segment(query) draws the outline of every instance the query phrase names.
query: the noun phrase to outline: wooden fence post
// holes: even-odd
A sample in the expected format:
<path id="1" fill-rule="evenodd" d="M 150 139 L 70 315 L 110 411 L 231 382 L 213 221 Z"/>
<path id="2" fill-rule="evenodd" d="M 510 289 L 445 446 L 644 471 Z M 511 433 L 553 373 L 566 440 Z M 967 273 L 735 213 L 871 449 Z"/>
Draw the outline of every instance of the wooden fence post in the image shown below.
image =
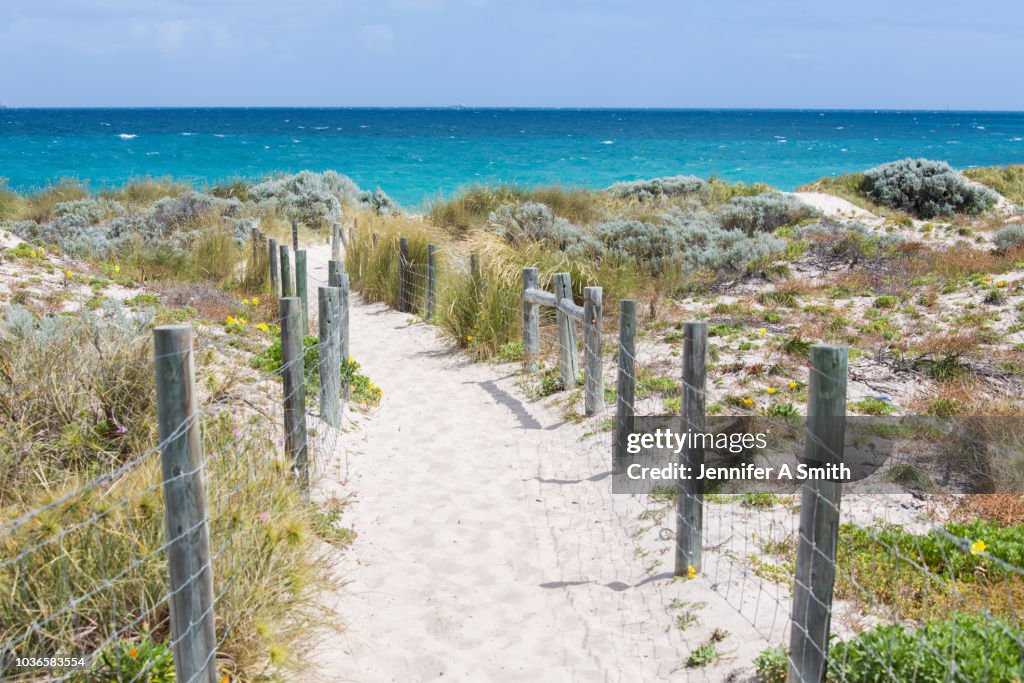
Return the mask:
<path id="1" fill-rule="evenodd" d="M 260 243 L 259 229 L 253 223 L 250 227 L 250 234 L 252 254 L 252 259 L 253 267 L 249 270 L 254 270 L 259 257 L 260 251 L 259 247 Z"/>
<path id="2" fill-rule="evenodd" d="M 604 407 L 604 391 L 602 349 L 602 329 L 603 321 L 602 298 L 602 287 L 584 287 L 584 357 L 585 379 L 585 414 L 589 416 L 601 412 Z"/>
<path id="3" fill-rule="evenodd" d="M 478 284 L 481 278 L 480 263 L 479 255 L 476 253 L 470 253 L 470 269 L 471 277 L 476 285 Z"/>
<path id="4" fill-rule="evenodd" d="M 301 334 L 304 338 L 309 332 L 309 317 L 307 256 L 305 250 L 297 250 L 295 253 L 295 274 L 296 296 L 301 300 L 301 319 L 300 324 Z"/>
<path id="5" fill-rule="evenodd" d="M 169 604 L 176 680 L 217 682 L 213 580 L 203 470 L 204 459 L 198 418 L 191 325 L 158 326 L 154 331 L 158 422 L 161 442 L 161 466 L 167 540 L 167 557 L 169 568 Z"/>
<path id="6" fill-rule="evenodd" d="M 291 270 L 289 258 L 289 254 L 287 245 L 279 245 L 281 277 L 281 298 L 285 298 L 293 296 L 293 283 L 291 275 Z"/>
<path id="7" fill-rule="evenodd" d="M 286 453 L 292 462 L 293 472 L 299 481 L 303 494 L 308 494 L 309 482 L 305 401 L 305 382 L 304 351 L 300 329 L 301 321 L 300 300 L 296 297 L 284 297 L 279 301 L 281 325 L 283 403 Z"/>
<path id="8" fill-rule="evenodd" d="M 341 225 L 338 223 L 332 223 L 331 246 L 331 260 L 340 260 L 341 256 Z"/>
<path id="9" fill-rule="evenodd" d="M 398 310 L 402 312 L 408 312 L 411 310 L 409 292 L 409 262 L 408 239 L 405 237 L 400 237 L 399 244 L 399 287 Z"/>
<path id="10" fill-rule="evenodd" d="M 539 328 L 539 305 L 527 300 L 525 294 L 526 290 L 539 288 L 538 268 L 529 267 L 523 269 L 522 282 L 523 295 L 522 308 L 522 327 L 524 354 L 524 361 L 528 371 L 533 371 L 537 369 L 537 361 L 540 351 Z"/>
<path id="11" fill-rule="evenodd" d="M 320 410 L 322 418 L 331 426 L 336 428 L 341 426 L 340 393 L 342 353 L 340 316 L 341 312 L 341 289 L 337 287 L 318 287 L 319 362 L 320 396 Z"/>
<path id="12" fill-rule="evenodd" d="M 298 229 L 297 222 L 294 218 L 291 222 L 292 242 L 292 247 L 295 252 L 299 249 L 298 234 Z"/>
<path id="13" fill-rule="evenodd" d="M 425 310 L 425 320 L 429 321 L 433 319 L 436 302 L 436 258 L 437 246 L 429 243 L 428 248 L 427 281 L 427 286 Z"/>
<path id="14" fill-rule="evenodd" d="M 280 296 L 279 275 L 279 256 L 277 240 L 272 237 L 269 241 L 269 255 L 271 288 L 273 296 Z"/>
<path id="15" fill-rule="evenodd" d="M 842 482 L 822 479 L 805 479 L 802 488 L 790 638 L 788 681 L 793 682 L 825 681 L 834 585 Z M 842 462 L 845 426 L 848 353 L 844 346 L 816 345 L 811 348 L 811 370 L 808 390 L 807 431 L 804 464 L 812 468 Z"/>
<path id="16" fill-rule="evenodd" d="M 344 267 L 341 261 L 334 260 L 328 261 L 328 285 L 334 287 L 339 286 L 343 275 L 345 275 Z"/>
<path id="17" fill-rule="evenodd" d="M 341 349 L 341 357 L 344 363 L 350 358 L 349 331 L 349 310 L 350 282 L 348 274 L 343 269 L 340 261 L 330 261 L 328 270 L 329 274 L 329 286 L 336 287 L 340 290 L 340 310 L 338 316 L 340 327 Z M 341 388 L 342 394 L 348 397 L 349 389 L 347 382 L 343 382 Z"/>
<path id="18" fill-rule="evenodd" d="M 557 319 L 559 336 L 561 377 L 563 385 L 566 389 L 572 389 L 577 383 L 579 364 L 575 321 L 558 307 L 556 318 Z M 555 274 L 555 289 L 556 305 L 564 299 L 572 300 L 573 296 L 571 284 L 570 274 L 565 272 Z"/>
<path id="19" fill-rule="evenodd" d="M 699 472 L 704 460 L 703 442 L 688 445 L 680 455 L 681 464 L 694 474 L 690 479 L 677 479 L 677 514 L 676 527 L 675 576 L 687 576 L 690 568 L 697 572 L 702 570 L 703 481 L 694 476 Z M 706 433 L 706 359 L 708 326 L 706 322 L 686 322 L 684 328 L 683 361 L 681 409 L 682 429 L 698 434 Z"/>
<path id="20" fill-rule="evenodd" d="M 635 300 L 620 300 L 619 346 L 617 382 L 616 417 L 614 434 L 613 455 L 615 470 L 618 471 L 625 459 L 626 454 L 627 438 L 633 427 L 636 377 L 635 372 L 635 342 L 637 319 Z"/>

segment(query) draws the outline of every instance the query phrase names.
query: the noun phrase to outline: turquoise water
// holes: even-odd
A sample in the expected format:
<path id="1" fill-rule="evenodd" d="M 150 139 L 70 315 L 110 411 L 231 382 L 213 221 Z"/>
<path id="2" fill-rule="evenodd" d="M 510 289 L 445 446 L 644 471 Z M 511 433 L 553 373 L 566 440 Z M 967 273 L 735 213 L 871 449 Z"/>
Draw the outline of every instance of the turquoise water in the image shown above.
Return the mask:
<path id="1" fill-rule="evenodd" d="M 367 188 L 380 187 L 407 207 L 468 184 L 504 181 L 528 185 L 545 184 L 600 188 L 615 181 L 678 174 L 712 175 L 745 182 L 764 181 L 786 190 L 825 175 L 858 170 L 908 155 L 946 160 L 958 167 L 1024 162 L 1024 113 L 729 110 L 333 109 L 0 109 L 0 173 L 15 190 L 37 188 L 62 177 L 86 178 L 94 188 L 116 184 L 132 177 L 169 175 L 201 183 L 285 171 L 337 169 Z"/>

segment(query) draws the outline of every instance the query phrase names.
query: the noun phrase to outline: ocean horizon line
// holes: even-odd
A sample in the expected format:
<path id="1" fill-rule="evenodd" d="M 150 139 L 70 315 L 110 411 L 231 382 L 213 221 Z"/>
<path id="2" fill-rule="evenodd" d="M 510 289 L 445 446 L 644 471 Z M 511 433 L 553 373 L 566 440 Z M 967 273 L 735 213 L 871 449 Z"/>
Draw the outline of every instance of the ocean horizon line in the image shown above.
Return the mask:
<path id="1" fill-rule="evenodd" d="M 636 112 L 792 112 L 796 113 L 807 112 L 905 114 L 925 113 L 932 114 L 1024 114 L 1023 109 L 896 108 L 876 107 L 718 107 L 564 106 L 437 105 L 262 105 L 127 105 L 105 106 L 100 105 L 36 106 L 18 106 L 6 104 L 0 111 L 16 112 L 23 111 L 268 111 L 291 110 L 328 111 L 499 111 L 522 112 L 606 112 L 613 111 Z"/>

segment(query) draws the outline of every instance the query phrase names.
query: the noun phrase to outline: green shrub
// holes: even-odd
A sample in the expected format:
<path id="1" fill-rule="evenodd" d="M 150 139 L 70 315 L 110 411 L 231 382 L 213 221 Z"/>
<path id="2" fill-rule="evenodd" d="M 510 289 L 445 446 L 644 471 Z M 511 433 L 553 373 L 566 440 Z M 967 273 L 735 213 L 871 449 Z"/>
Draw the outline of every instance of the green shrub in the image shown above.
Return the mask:
<path id="1" fill-rule="evenodd" d="M 737 229 L 749 234 L 774 230 L 776 228 L 821 215 L 817 210 L 806 205 L 795 197 L 776 192 L 768 192 L 752 196 L 742 196 L 733 198 L 719 209 L 718 216 L 721 226 L 726 229 Z"/>
<path id="2" fill-rule="evenodd" d="M 991 189 L 969 183 L 945 162 L 910 158 L 881 165 L 864 172 L 864 192 L 868 198 L 880 204 L 910 212 L 922 218 L 958 214 L 977 215 L 993 207 L 998 197 Z"/>
<path id="3" fill-rule="evenodd" d="M 527 202 L 519 204 L 504 204 L 490 214 L 488 220 L 493 230 L 514 245 L 530 242 L 543 242 L 562 250 L 582 239 L 583 235 L 579 230 L 565 219 L 556 217 L 545 204 L 534 202 Z"/>
<path id="4" fill-rule="evenodd" d="M 1019 629 L 1007 622 L 980 614 L 958 613 L 951 618 L 927 623 L 915 631 L 897 625 L 879 624 L 846 641 L 834 642 L 829 653 L 829 680 L 874 683 L 957 680 L 1008 683 L 1019 681 L 1024 677 L 1024 660 L 1021 647 L 1022 637 Z"/>
<path id="5" fill-rule="evenodd" d="M 786 648 L 783 644 L 778 646 L 766 648 L 755 659 L 754 663 L 756 670 L 758 683 L 786 683 L 788 672 L 788 657 Z"/>
<path id="6" fill-rule="evenodd" d="M 613 184 L 606 190 L 612 197 L 620 199 L 630 199 L 638 201 L 646 201 L 657 198 L 706 194 L 708 190 L 708 183 L 697 176 L 674 176 L 643 180 L 620 182 Z"/>
<path id="7" fill-rule="evenodd" d="M 1004 251 L 1008 251 L 1015 248 L 1024 247 L 1024 223 L 1019 223 L 1004 227 L 994 234 L 993 240 L 998 249 Z"/>

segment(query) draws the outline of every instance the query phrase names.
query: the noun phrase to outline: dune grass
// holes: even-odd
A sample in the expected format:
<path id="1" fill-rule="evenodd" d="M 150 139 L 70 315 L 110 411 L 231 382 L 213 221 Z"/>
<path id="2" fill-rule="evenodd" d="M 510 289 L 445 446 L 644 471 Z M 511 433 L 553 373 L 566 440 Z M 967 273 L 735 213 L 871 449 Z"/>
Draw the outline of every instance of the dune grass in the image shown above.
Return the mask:
<path id="1" fill-rule="evenodd" d="M 487 221 L 489 214 L 504 204 L 530 201 L 543 203 L 548 206 L 555 215 L 565 218 L 576 224 L 588 225 L 597 221 L 605 214 L 606 198 L 598 193 L 586 190 L 564 188 L 559 186 L 526 188 L 510 185 L 487 186 L 478 185 L 465 188 L 450 198 L 437 200 L 429 206 L 428 215 L 430 222 L 456 237 L 465 237 L 471 229 L 483 226 Z"/>
<path id="2" fill-rule="evenodd" d="M 73 318 L 37 318 L 25 309 L 14 308 L 0 325 L 0 458 L 0 518 L 13 521 L 32 511 L 41 511 L 26 523 L 8 527 L 0 539 L 0 557 L 17 561 L 0 563 L 0 642 L 21 641 L 5 658 L 53 653 L 69 656 L 168 638 L 164 511 L 161 497 L 150 318 L 114 310 Z M 330 585 L 321 546 L 315 537 L 313 511 L 304 503 L 260 410 L 233 411 L 226 408 L 205 412 L 202 422 L 214 566 L 220 669 L 233 679 L 251 680 L 275 668 L 301 665 L 302 652 L 312 645 L 310 632 L 329 620 L 315 596 Z M 206 363 L 199 362 L 200 385 L 205 387 Z"/>
<path id="3" fill-rule="evenodd" d="M 1015 165 L 982 167 L 965 169 L 962 174 L 972 180 L 982 184 L 998 192 L 1012 202 L 1020 206 L 1024 206 L 1024 163 Z"/>
<path id="4" fill-rule="evenodd" d="M 161 198 L 168 196 L 177 196 L 191 189 L 190 184 L 167 177 L 155 178 L 146 176 L 139 178 L 134 178 L 117 187 L 104 190 L 98 193 L 100 197 L 120 202 L 129 208 L 137 208 L 149 206 Z"/>

